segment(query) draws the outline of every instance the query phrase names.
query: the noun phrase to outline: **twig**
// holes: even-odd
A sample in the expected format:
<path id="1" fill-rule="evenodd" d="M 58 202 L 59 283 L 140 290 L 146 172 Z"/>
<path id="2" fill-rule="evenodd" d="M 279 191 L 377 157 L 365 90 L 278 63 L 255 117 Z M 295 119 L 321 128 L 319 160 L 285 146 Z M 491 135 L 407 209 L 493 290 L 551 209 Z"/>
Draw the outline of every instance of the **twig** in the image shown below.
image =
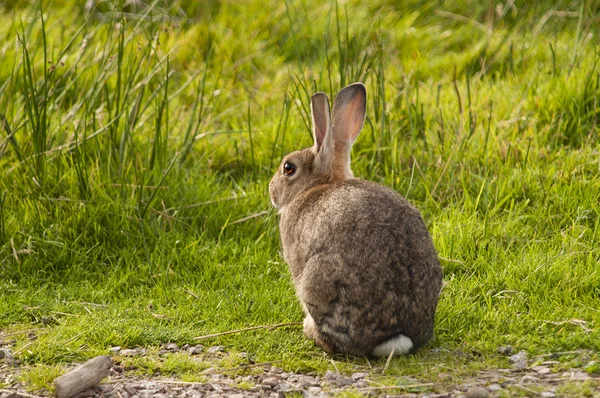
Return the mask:
<path id="1" fill-rule="evenodd" d="M 13 238 L 11 236 L 10 241 L 13 253 L 13 255 L 18 264 L 20 264 L 20 261 L 18 256 L 17 251 L 15 247 Z"/>
<path id="2" fill-rule="evenodd" d="M 12 396 L 12 394 L 16 394 L 17 398 L 19 396 L 29 398 L 42 398 L 44 397 L 29 394 L 21 392 L 9 390 L 7 389 L 0 389 L 0 393 L 6 393 L 10 395 L 8 396 Z"/>
<path id="3" fill-rule="evenodd" d="M 391 386 L 368 387 L 352 389 L 353 391 L 362 392 L 374 391 L 385 390 L 405 390 L 414 388 L 431 387 L 435 384 L 433 383 L 424 383 L 420 384 L 405 385 Z M 330 390 L 330 392 L 340 392 L 347 391 L 347 389 L 340 388 L 336 389 Z"/>
<path id="4" fill-rule="evenodd" d="M 395 352 L 395 347 L 390 353 L 388 357 L 384 367 L 381 374 L 384 375 L 388 368 L 392 358 Z"/>
<path id="5" fill-rule="evenodd" d="M 541 394 L 536 391 L 531 389 L 530 389 L 522 385 L 518 384 L 514 384 L 513 386 L 519 388 L 532 394 L 537 396 Z"/>
<path id="6" fill-rule="evenodd" d="M 39 329 L 26 329 L 28 330 L 24 330 L 10 333 L 4 335 L 0 335 L 3 338 L 24 334 L 37 331 Z"/>
<path id="7" fill-rule="evenodd" d="M 185 209 L 195 208 L 217 203 L 223 202 L 243 199 L 247 198 L 247 196 L 244 192 L 244 194 L 240 196 L 235 196 L 227 198 L 221 199 L 211 200 L 188 205 L 179 206 L 167 208 L 166 211 L 178 210 Z"/>
<path id="8" fill-rule="evenodd" d="M 275 360 L 277 361 L 272 361 L 268 362 L 243 365 L 236 367 L 228 369 L 205 369 L 207 370 L 201 372 L 201 374 L 227 373 L 228 372 L 240 370 L 257 367 L 265 366 L 269 365 L 270 366 L 274 363 L 278 363 L 283 361 L 281 360 Z"/>
<path id="9" fill-rule="evenodd" d="M 468 23 L 476 27 L 489 34 L 492 34 L 492 29 L 489 28 L 473 19 L 457 14 L 445 11 L 440 10 L 436 10 L 435 13 L 440 16 L 445 17 L 456 20 L 462 22 Z"/>
<path id="10" fill-rule="evenodd" d="M 182 289 L 183 291 L 189 294 L 195 298 L 198 299 L 200 299 L 198 295 L 197 295 L 193 292 L 187 289 L 183 288 Z"/>
<path id="11" fill-rule="evenodd" d="M 336 370 L 336 371 L 339 375 L 340 372 L 336 364 L 335 365 L 335 361 L 333 359 L 332 357 L 331 362 L 333 366 Z"/>
<path id="12" fill-rule="evenodd" d="M 439 255 L 439 259 L 443 261 L 455 263 L 460 264 L 465 264 L 464 262 L 460 260 L 447 258 L 440 256 Z"/>
<path id="13" fill-rule="evenodd" d="M 15 356 L 19 354 L 21 352 L 26 348 L 33 344 L 34 342 L 32 341 L 24 345 L 13 353 L 13 356 Z"/>
<path id="14" fill-rule="evenodd" d="M 269 212 L 265 210 L 251 215 L 237 220 L 229 223 L 228 225 L 231 225 L 247 221 L 252 219 L 261 217 L 268 214 Z"/>
<path id="15" fill-rule="evenodd" d="M 300 322 L 290 322 L 288 323 L 284 323 L 269 325 L 265 325 L 246 328 L 242 329 L 234 330 L 223 332 L 200 336 L 193 338 L 196 340 L 204 340 L 225 335 L 234 334 L 263 329 L 271 330 L 282 327 L 291 326 L 304 325 Z"/>
<path id="16" fill-rule="evenodd" d="M 591 352 L 588 350 L 583 349 L 581 350 L 567 351 L 551 353 L 546 354 L 542 354 L 541 357 L 550 357 L 566 355 L 582 354 Z"/>

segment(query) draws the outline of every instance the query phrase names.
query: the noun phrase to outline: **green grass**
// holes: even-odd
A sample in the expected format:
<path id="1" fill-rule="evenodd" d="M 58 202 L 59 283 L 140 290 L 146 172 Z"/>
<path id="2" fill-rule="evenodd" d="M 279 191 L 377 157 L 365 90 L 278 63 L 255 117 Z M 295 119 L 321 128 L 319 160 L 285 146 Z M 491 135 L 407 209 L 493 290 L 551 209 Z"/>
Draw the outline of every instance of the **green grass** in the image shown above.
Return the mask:
<path id="1" fill-rule="evenodd" d="M 598 2 L 516 1 L 512 9 L 482 1 L 388 1 L 313 4 L 302 0 L 248 2 L 142 1 L 123 10 L 116 2 L 100 1 L 92 11 L 85 8 L 85 2 L 52 1 L 43 3 L 3 1 L 0 8 L 0 334 L 34 328 L 39 337 L 31 343 L 24 334 L 17 336 L 18 359 L 30 367 L 30 385 L 47 388 L 47 377 L 66 363 L 106 353 L 111 346 L 155 348 L 166 342 L 193 343 L 195 336 L 259 325 L 303 320 L 279 247 L 276 212 L 271 209 L 266 186 L 282 154 L 311 144 L 308 101 L 315 90 L 333 94 L 354 80 L 364 81 L 368 90 L 367 121 L 353 151 L 354 174 L 392 187 L 421 209 L 443 263 L 445 285 L 438 309 L 435 341 L 415 355 L 392 360 L 386 375 L 434 378 L 443 365 L 461 374 L 508 364 L 495 348 L 509 344 L 534 354 L 581 349 L 600 351 L 600 159 L 598 98 L 600 91 Z M 342 371 L 384 366 L 385 361 L 328 357 L 303 337 L 299 327 L 222 336 L 206 342 L 233 352 L 247 352 L 258 362 L 275 361 L 288 370 L 323 371 L 336 366 Z M 181 359 L 136 365 L 140 368 L 188 377 L 209 365 Z M 457 348 L 470 354 L 465 359 L 447 354 Z"/>

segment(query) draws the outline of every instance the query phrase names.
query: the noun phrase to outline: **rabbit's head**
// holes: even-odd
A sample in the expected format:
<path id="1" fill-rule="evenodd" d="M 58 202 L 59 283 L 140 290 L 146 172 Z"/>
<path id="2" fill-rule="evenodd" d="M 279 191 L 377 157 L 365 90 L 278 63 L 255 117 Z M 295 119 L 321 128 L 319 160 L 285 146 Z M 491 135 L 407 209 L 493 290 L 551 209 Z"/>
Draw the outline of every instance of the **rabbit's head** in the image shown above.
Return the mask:
<path id="1" fill-rule="evenodd" d="M 366 108 L 366 89 L 362 83 L 355 83 L 340 90 L 335 99 L 331 117 L 329 109 L 329 102 L 326 94 L 320 92 L 315 94 L 311 98 L 311 109 L 313 129 L 314 146 L 293 152 L 285 156 L 269 185 L 269 190 L 272 202 L 275 207 L 281 210 L 301 193 L 315 186 L 354 178 L 350 166 L 350 157 L 351 147 L 363 126 Z"/>

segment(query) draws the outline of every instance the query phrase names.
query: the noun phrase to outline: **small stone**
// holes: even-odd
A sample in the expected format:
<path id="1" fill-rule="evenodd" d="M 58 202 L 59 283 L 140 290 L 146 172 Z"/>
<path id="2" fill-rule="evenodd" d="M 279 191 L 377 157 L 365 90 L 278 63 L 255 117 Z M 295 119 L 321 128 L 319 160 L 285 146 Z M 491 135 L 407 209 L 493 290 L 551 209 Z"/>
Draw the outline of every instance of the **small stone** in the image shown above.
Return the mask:
<path id="1" fill-rule="evenodd" d="M 303 388 L 309 387 L 318 386 L 320 385 L 319 381 L 315 378 L 310 376 L 303 376 L 298 379 L 298 385 Z"/>
<path id="2" fill-rule="evenodd" d="M 282 382 L 273 387 L 274 390 L 277 391 L 287 391 L 291 389 L 292 389 L 292 387 L 289 383 L 283 382 Z"/>
<path id="3" fill-rule="evenodd" d="M 369 376 L 369 374 L 364 372 L 356 372 L 351 375 L 351 378 L 354 380 L 358 380 L 363 379 Z"/>
<path id="4" fill-rule="evenodd" d="M 190 346 L 192 347 L 187 348 L 187 352 L 191 355 L 197 355 L 201 353 L 202 353 L 203 349 L 199 349 L 195 346 Z"/>
<path id="5" fill-rule="evenodd" d="M 502 355 L 512 355 L 514 352 L 514 347 L 513 347 L 509 345 L 505 346 L 502 346 L 497 349 L 497 352 Z"/>
<path id="6" fill-rule="evenodd" d="M 123 390 L 129 394 L 131 396 L 135 395 L 137 391 L 138 387 L 136 384 L 130 383 L 128 383 L 123 386 Z"/>
<path id="7" fill-rule="evenodd" d="M 171 351 L 178 351 L 179 349 L 178 345 L 175 343 L 168 343 L 165 347 L 166 350 Z"/>
<path id="8" fill-rule="evenodd" d="M 539 375 L 546 375 L 551 373 L 551 371 L 549 368 L 545 367 L 535 367 L 538 368 L 533 370 Z"/>
<path id="9" fill-rule="evenodd" d="M 488 390 L 482 387 L 473 387 L 469 389 L 466 393 L 466 398 L 488 398 L 489 394 Z"/>
<path id="10" fill-rule="evenodd" d="M 527 368 L 527 354 L 525 351 L 521 351 L 518 353 L 508 357 L 509 361 L 513 364 L 513 368 L 520 370 Z"/>
<path id="11" fill-rule="evenodd" d="M 556 397 L 556 393 L 546 391 L 541 393 L 541 397 L 546 398 L 554 398 Z"/>
<path id="12" fill-rule="evenodd" d="M 207 352 L 210 354 L 214 354 L 219 353 L 224 351 L 224 346 L 213 346 L 209 348 Z"/>
<path id="13" fill-rule="evenodd" d="M 121 346 L 114 346 L 109 348 L 109 352 L 114 353 L 114 354 L 119 353 L 120 350 L 121 352 Z"/>
<path id="14" fill-rule="evenodd" d="M 535 383 L 539 381 L 540 379 L 537 377 L 529 375 L 526 375 L 522 377 L 520 381 L 522 383 Z"/>
<path id="15" fill-rule="evenodd" d="M 322 390 L 322 388 L 321 387 L 313 386 L 308 388 L 307 391 L 312 394 L 317 394 L 321 392 Z"/>
<path id="16" fill-rule="evenodd" d="M 192 398 L 202 398 L 202 394 L 198 391 L 197 390 L 192 388 L 193 389 L 189 389 L 186 391 L 187 397 Z"/>
<path id="17" fill-rule="evenodd" d="M 545 361 L 540 365 L 547 366 L 551 366 L 560 364 L 560 362 L 556 361 Z"/>
<path id="18" fill-rule="evenodd" d="M 453 351 L 453 355 L 457 357 L 467 357 L 467 355 L 464 351 L 457 349 Z"/>
<path id="19" fill-rule="evenodd" d="M 124 350 L 120 350 L 119 354 L 122 356 L 127 357 L 133 357 L 138 355 L 138 351 L 135 349 L 122 349 Z"/>
<path id="20" fill-rule="evenodd" d="M 450 374 L 446 373 L 440 373 L 437 375 L 437 379 L 441 381 L 447 381 L 451 379 L 453 377 Z"/>
<path id="21" fill-rule="evenodd" d="M 571 378 L 578 379 L 590 379 L 591 377 L 588 373 L 580 371 L 575 371 L 571 376 Z"/>
<path id="22" fill-rule="evenodd" d="M 225 394 L 224 393 L 223 398 L 244 398 L 244 395 L 239 393 L 231 393 L 229 394 Z"/>
<path id="23" fill-rule="evenodd" d="M 278 385 L 279 384 L 281 379 L 277 377 L 267 377 L 262 380 L 261 384 L 268 386 L 272 388 Z"/>
<path id="24" fill-rule="evenodd" d="M 324 378 L 324 379 L 329 381 L 333 381 L 337 380 L 340 376 L 339 374 L 330 370 L 328 370 L 325 375 Z"/>
<path id="25" fill-rule="evenodd" d="M 494 392 L 495 392 L 499 391 L 503 389 L 501 385 L 497 384 L 492 384 L 488 386 L 489 391 Z"/>
<path id="26" fill-rule="evenodd" d="M 341 376 L 343 377 L 339 377 L 335 382 L 338 386 L 342 387 L 347 386 L 354 384 L 354 380 L 351 378 Z"/>

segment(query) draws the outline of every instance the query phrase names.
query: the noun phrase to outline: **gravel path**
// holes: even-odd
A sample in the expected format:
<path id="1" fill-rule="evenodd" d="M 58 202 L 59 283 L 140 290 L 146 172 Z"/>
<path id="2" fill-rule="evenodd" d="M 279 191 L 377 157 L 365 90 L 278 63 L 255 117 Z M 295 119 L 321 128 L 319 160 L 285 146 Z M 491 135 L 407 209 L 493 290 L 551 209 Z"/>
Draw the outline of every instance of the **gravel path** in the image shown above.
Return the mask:
<path id="1" fill-rule="evenodd" d="M 146 355 L 144 349 L 122 349 L 113 346 L 111 352 L 115 359 L 110 375 L 103 383 L 76 396 L 78 397 L 109 398 L 164 398 L 168 397 L 187 398 L 197 398 L 290 397 L 327 397 L 346 390 L 352 390 L 367 396 L 440 398 L 445 397 L 480 398 L 508 396 L 514 395 L 550 398 L 560 396 L 572 396 L 571 393 L 561 393 L 560 388 L 566 385 L 586 385 L 587 396 L 600 397 L 600 375 L 587 373 L 580 368 L 565 370 L 563 364 L 550 355 L 546 361 L 531 361 L 525 352 L 513 353 L 512 347 L 500 347 L 500 352 L 509 357 L 511 368 L 475 372 L 475 376 L 455 380 L 451 373 L 439 373 L 433 382 L 404 376 L 400 385 L 388 386 L 379 383 L 380 376 L 367 373 L 356 373 L 346 376 L 329 370 L 325 375 L 288 373 L 277 367 L 266 364 L 251 364 L 254 375 L 240 376 L 227 376 L 209 368 L 202 373 L 206 376 L 206 382 L 187 382 L 157 377 L 150 379 L 142 379 L 123 369 L 119 364 L 118 358 Z M 0 398 L 33 397 L 26 393 L 15 378 L 19 371 L 19 365 L 9 348 L 5 347 L 0 350 L 0 385 L 6 385 L 0 391 Z M 186 352 L 195 356 L 205 351 L 202 346 L 185 346 L 181 348 L 169 343 L 158 354 L 162 356 L 177 352 Z M 223 347 L 217 346 L 206 349 L 206 353 L 222 353 Z M 580 353 L 584 360 L 586 354 Z"/>

